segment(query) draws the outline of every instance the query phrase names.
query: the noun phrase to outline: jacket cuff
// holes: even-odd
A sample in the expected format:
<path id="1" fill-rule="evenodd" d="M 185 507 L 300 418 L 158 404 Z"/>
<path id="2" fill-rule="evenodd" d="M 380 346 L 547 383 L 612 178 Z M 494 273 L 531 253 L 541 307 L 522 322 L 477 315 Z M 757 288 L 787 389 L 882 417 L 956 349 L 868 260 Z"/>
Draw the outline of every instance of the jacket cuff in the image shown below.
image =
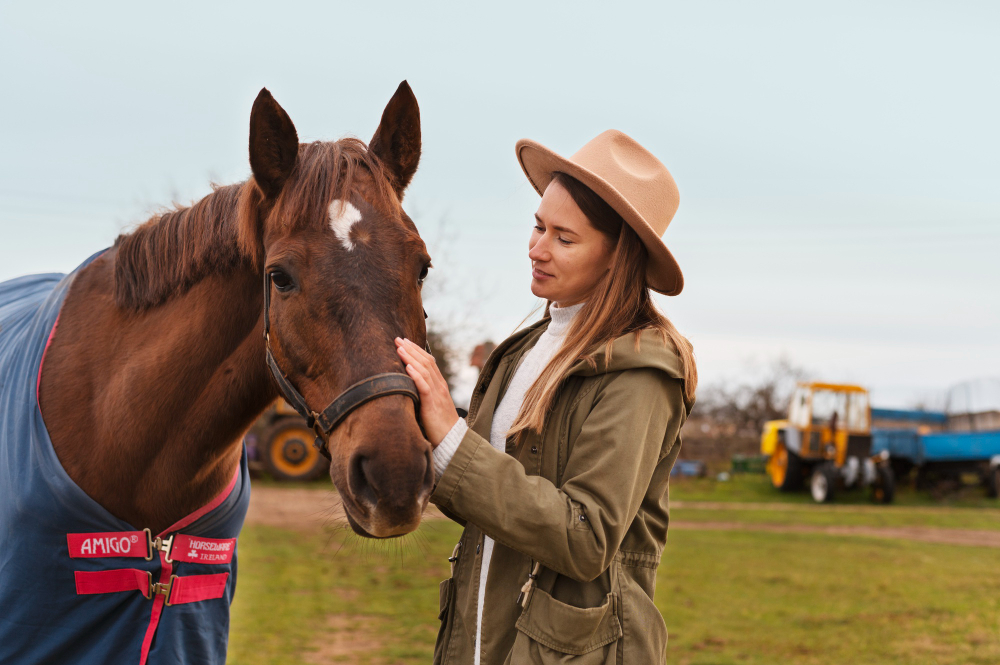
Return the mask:
<path id="1" fill-rule="evenodd" d="M 446 469 L 439 479 L 430 497 L 431 502 L 446 509 L 449 507 L 451 499 L 458 488 L 468 468 L 482 444 L 490 448 L 490 444 L 472 429 L 467 428 Z"/>
<path id="2" fill-rule="evenodd" d="M 435 479 L 440 478 L 444 473 L 460 444 L 468 428 L 466 421 L 462 418 L 459 418 L 436 448 L 432 451 L 433 463 L 435 471 Z"/>

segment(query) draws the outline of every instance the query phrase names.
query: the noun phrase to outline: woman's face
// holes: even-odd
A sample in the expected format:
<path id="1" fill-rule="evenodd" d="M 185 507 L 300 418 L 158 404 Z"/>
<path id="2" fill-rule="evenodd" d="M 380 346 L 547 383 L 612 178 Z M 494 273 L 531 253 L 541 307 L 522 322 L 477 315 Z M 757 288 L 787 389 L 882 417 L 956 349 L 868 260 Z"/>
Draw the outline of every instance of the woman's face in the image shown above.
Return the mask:
<path id="1" fill-rule="evenodd" d="M 593 227 L 566 189 L 554 180 L 546 188 L 535 216 L 535 225 L 529 241 L 529 258 L 532 264 L 531 290 L 534 295 L 554 302 L 562 308 L 587 300 L 600 279 L 610 267 L 613 248 L 605 235 Z"/>

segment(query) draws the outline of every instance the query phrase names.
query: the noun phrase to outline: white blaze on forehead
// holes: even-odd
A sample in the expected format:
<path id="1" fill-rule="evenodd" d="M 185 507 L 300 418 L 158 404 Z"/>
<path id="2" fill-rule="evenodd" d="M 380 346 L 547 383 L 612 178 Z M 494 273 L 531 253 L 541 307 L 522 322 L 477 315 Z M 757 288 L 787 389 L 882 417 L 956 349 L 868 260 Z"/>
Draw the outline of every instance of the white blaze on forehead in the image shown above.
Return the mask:
<path id="1" fill-rule="evenodd" d="M 353 226 L 362 219 L 361 213 L 354 205 L 347 201 L 343 200 L 336 200 L 329 205 L 329 214 L 330 226 L 343 245 L 349 250 L 353 250 L 356 247 L 350 237 L 350 233 Z"/>

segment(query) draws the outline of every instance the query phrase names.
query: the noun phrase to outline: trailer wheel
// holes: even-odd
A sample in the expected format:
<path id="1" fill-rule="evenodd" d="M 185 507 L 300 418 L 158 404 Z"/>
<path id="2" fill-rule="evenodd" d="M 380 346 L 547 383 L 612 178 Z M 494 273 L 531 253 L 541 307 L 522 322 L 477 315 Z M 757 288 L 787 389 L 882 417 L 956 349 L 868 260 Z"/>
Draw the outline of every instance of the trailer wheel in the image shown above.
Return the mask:
<path id="1" fill-rule="evenodd" d="M 987 478 L 987 493 L 989 497 L 995 498 L 1000 497 L 1000 466 L 995 466 L 990 468 Z"/>
<path id="2" fill-rule="evenodd" d="M 876 478 L 872 488 L 872 500 L 877 503 L 884 504 L 889 504 L 893 502 L 894 498 L 894 493 L 895 479 L 892 467 L 883 463 L 876 466 Z"/>
<path id="3" fill-rule="evenodd" d="M 832 462 L 826 462 L 816 466 L 811 477 L 810 486 L 810 492 L 814 501 L 818 503 L 827 503 L 833 501 L 835 495 L 835 491 L 837 478 L 837 468 Z"/>
<path id="4" fill-rule="evenodd" d="M 897 480 L 902 484 L 907 484 L 910 476 L 914 467 L 913 462 L 907 459 L 891 458 L 890 463 L 893 471 L 894 479 Z"/>
<path id="5" fill-rule="evenodd" d="M 329 466 L 327 460 L 320 455 L 313 445 L 315 434 L 305 426 L 305 422 L 296 417 L 285 417 L 277 420 L 261 436 L 260 453 L 265 469 L 277 480 L 312 480 L 323 476 Z"/>

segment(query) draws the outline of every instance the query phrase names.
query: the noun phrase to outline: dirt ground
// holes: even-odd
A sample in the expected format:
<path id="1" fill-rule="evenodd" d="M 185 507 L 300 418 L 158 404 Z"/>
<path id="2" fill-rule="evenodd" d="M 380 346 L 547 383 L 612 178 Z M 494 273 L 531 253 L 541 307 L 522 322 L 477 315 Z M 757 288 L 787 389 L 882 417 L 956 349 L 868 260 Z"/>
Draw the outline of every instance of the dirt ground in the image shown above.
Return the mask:
<path id="1" fill-rule="evenodd" d="M 373 617 L 332 615 L 327 618 L 327 631 L 315 640 L 313 645 L 314 649 L 308 653 L 304 659 L 306 663 L 318 665 L 334 662 L 355 662 L 358 657 L 373 653 L 381 645 L 378 622 Z"/>
<path id="2" fill-rule="evenodd" d="M 1000 548 L 1000 532 L 993 531 L 928 527 L 891 527 L 749 524 L 725 521 L 690 522 L 671 520 L 670 528 L 681 530 L 732 530 L 780 533 L 817 533 L 836 536 L 855 536 L 910 540 L 920 542 Z M 299 530 L 312 530 L 323 525 L 341 526 L 347 523 L 339 496 L 336 492 L 319 489 L 309 489 L 254 486 L 247 518 L 247 524 L 259 524 Z M 679 508 L 710 510 L 815 510 L 815 506 L 800 504 L 756 503 L 678 502 L 672 504 Z M 878 506 L 832 506 L 824 509 L 848 512 L 879 510 Z M 434 506 L 429 506 L 424 519 L 446 519 Z"/>
<path id="3" fill-rule="evenodd" d="M 347 524 L 340 496 L 336 491 L 320 487 L 305 489 L 254 485 L 251 492 L 251 498 L 246 523 L 263 525 L 305 531 L 311 531 L 322 525 L 343 526 Z M 447 519 L 432 505 L 425 510 L 424 519 Z"/>

